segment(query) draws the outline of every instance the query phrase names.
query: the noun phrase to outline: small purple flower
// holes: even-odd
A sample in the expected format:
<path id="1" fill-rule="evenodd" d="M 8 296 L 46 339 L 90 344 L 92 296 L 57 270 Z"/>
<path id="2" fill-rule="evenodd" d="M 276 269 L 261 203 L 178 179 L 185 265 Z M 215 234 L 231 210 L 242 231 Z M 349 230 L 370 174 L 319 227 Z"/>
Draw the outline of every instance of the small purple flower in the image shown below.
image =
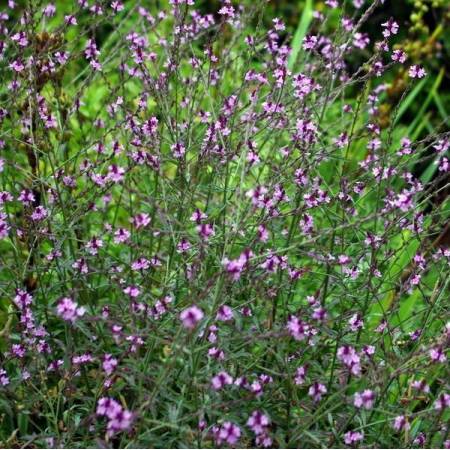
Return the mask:
<path id="1" fill-rule="evenodd" d="M 310 334 L 311 328 L 308 324 L 300 320 L 295 316 L 291 316 L 287 324 L 287 328 L 290 334 L 295 340 L 299 341 L 303 340 Z"/>
<path id="2" fill-rule="evenodd" d="M 350 431 L 344 434 L 344 441 L 346 445 L 353 445 L 358 442 L 363 440 L 364 436 L 364 433 L 355 431 Z"/>
<path id="3" fill-rule="evenodd" d="M 211 387 L 215 390 L 221 390 L 224 386 L 233 384 L 233 379 L 227 372 L 223 371 L 221 371 L 211 379 Z"/>
<path id="4" fill-rule="evenodd" d="M 120 409 L 115 412 L 109 419 L 107 426 L 107 433 L 110 437 L 119 432 L 128 430 L 133 422 L 134 417 L 133 413 L 125 409 Z"/>
<path id="5" fill-rule="evenodd" d="M 337 355 L 338 359 L 349 368 L 356 364 L 359 364 L 360 360 L 359 356 L 354 348 L 348 345 L 345 345 L 338 348 Z"/>
<path id="6" fill-rule="evenodd" d="M 208 350 L 208 356 L 217 360 L 221 361 L 225 359 L 225 356 L 224 351 L 216 347 L 213 347 Z"/>
<path id="7" fill-rule="evenodd" d="M 323 395 L 327 393 L 327 389 L 325 385 L 321 384 L 322 383 L 315 382 L 309 389 L 308 393 L 311 398 L 312 396 L 312 398 L 314 402 L 318 402 L 321 400 L 322 396 Z"/>
<path id="8" fill-rule="evenodd" d="M 76 25 L 78 24 L 75 16 L 71 15 L 66 15 L 64 18 L 64 22 L 68 25 Z"/>
<path id="9" fill-rule="evenodd" d="M 192 215 L 191 214 L 190 220 L 199 224 L 202 222 L 200 221 L 207 219 L 208 215 L 202 212 L 197 208 Z"/>
<path id="10" fill-rule="evenodd" d="M 3 386 L 7 386 L 10 382 L 9 378 L 8 377 L 7 373 L 4 369 L 0 368 L 0 385 Z"/>
<path id="11" fill-rule="evenodd" d="M 397 49 L 392 52 L 391 59 L 396 62 L 402 63 L 406 62 L 407 56 L 405 52 L 403 50 Z"/>
<path id="12" fill-rule="evenodd" d="M 44 15 L 48 17 L 52 17 L 55 13 L 56 12 L 56 8 L 54 4 L 50 4 L 46 5 L 43 11 Z"/>
<path id="13" fill-rule="evenodd" d="M 202 240 L 207 241 L 212 235 L 213 237 L 215 233 L 212 225 L 210 224 L 201 224 L 196 227 L 196 228 L 199 235 L 202 239 Z"/>
<path id="14" fill-rule="evenodd" d="M 245 250 L 238 258 L 233 260 L 229 260 L 228 258 L 224 258 L 223 263 L 227 272 L 231 276 L 234 281 L 237 281 L 240 277 L 242 272 L 248 263 L 249 259 L 254 255 L 250 250 Z"/>
<path id="15" fill-rule="evenodd" d="M 107 375 L 111 375 L 113 373 L 116 368 L 118 364 L 117 358 L 113 358 L 111 354 L 106 354 L 105 353 L 104 358 L 102 365 L 103 369 Z"/>
<path id="16" fill-rule="evenodd" d="M 427 74 L 424 68 L 421 67 L 417 65 L 413 65 L 409 68 L 408 75 L 412 78 L 422 78 Z"/>
<path id="17" fill-rule="evenodd" d="M 426 435 L 423 433 L 419 433 L 416 437 L 413 442 L 414 445 L 423 446 L 425 446 L 424 445 L 426 441 Z"/>
<path id="18" fill-rule="evenodd" d="M 363 408 L 368 410 L 372 408 L 375 398 L 375 394 L 372 390 L 367 389 L 362 392 L 356 392 L 354 395 L 354 406 L 358 408 Z"/>
<path id="19" fill-rule="evenodd" d="M 231 422 L 227 421 L 222 424 L 221 426 L 217 426 L 213 427 L 213 433 L 214 439 L 217 445 L 220 445 L 225 442 L 230 445 L 235 445 L 238 441 L 241 435 L 241 431 L 239 427 L 235 424 Z"/>
<path id="20" fill-rule="evenodd" d="M 181 312 L 180 317 L 184 327 L 190 329 L 195 328 L 198 323 L 203 319 L 204 315 L 203 311 L 195 305 L 191 305 L 193 306 L 187 308 Z"/>
<path id="21" fill-rule="evenodd" d="M 103 397 L 98 400 L 96 414 L 99 416 L 105 416 L 109 419 L 107 426 L 107 433 L 110 437 L 119 432 L 128 430 L 130 427 L 134 418 L 134 414 L 125 409 L 114 399 L 106 397 Z"/>
<path id="22" fill-rule="evenodd" d="M 57 314 L 63 319 L 70 322 L 75 323 L 76 319 L 84 315 L 85 311 L 86 311 L 84 307 L 79 307 L 78 304 L 68 297 L 63 297 L 59 302 L 57 306 Z"/>
<path id="23" fill-rule="evenodd" d="M 391 18 L 386 22 L 382 24 L 382 26 L 384 28 L 383 32 L 383 36 L 386 38 L 390 37 L 391 35 L 395 35 L 397 34 L 399 29 L 399 25 Z"/>
<path id="24" fill-rule="evenodd" d="M 136 286 L 127 286 L 127 287 L 123 289 L 123 292 L 131 298 L 135 298 L 139 296 L 140 294 L 140 289 Z"/>
<path id="25" fill-rule="evenodd" d="M 367 34 L 365 33 L 356 32 L 354 35 L 353 42 L 354 47 L 361 49 L 365 49 L 370 42 L 370 40 Z"/>
<path id="26" fill-rule="evenodd" d="M 450 407 L 450 394 L 444 393 L 442 393 L 436 400 L 434 404 L 434 408 L 437 410 L 443 410 Z"/>
<path id="27" fill-rule="evenodd" d="M 315 48 L 317 46 L 318 40 L 317 36 L 311 35 L 310 36 L 306 36 L 303 40 L 303 49 L 306 50 L 311 50 Z"/>
<path id="28" fill-rule="evenodd" d="M 96 237 L 94 237 L 86 244 L 86 248 L 88 252 L 92 255 L 97 255 L 100 248 L 103 247 L 103 241 L 100 239 Z"/>
<path id="29" fill-rule="evenodd" d="M 404 415 L 400 415 L 394 418 L 393 427 L 396 431 L 406 431 L 410 429 L 410 424 L 407 419 Z"/>
<path id="30" fill-rule="evenodd" d="M 48 210 L 42 206 L 37 206 L 31 215 L 31 219 L 36 222 L 38 221 L 42 221 L 44 219 L 48 216 Z"/>
<path id="31" fill-rule="evenodd" d="M 305 382 L 306 374 L 307 370 L 305 366 L 301 366 L 297 368 L 295 376 L 294 381 L 296 385 L 301 385 Z"/>
<path id="32" fill-rule="evenodd" d="M 247 426 L 252 430 L 255 435 L 259 435 L 263 434 L 266 430 L 270 423 L 269 417 L 260 411 L 254 410 L 247 421 Z"/>
<path id="33" fill-rule="evenodd" d="M 218 309 L 216 317 L 216 320 L 223 321 L 229 321 L 233 319 L 233 312 L 232 308 L 227 305 L 223 305 L 218 308 Z"/>
<path id="34" fill-rule="evenodd" d="M 171 150 L 173 155 L 176 159 L 179 159 L 183 157 L 186 151 L 186 150 L 183 144 L 179 142 L 177 143 L 176 143 L 171 146 Z"/>
<path id="35" fill-rule="evenodd" d="M 136 229 L 140 229 L 146 227 L 151 221 L 151 220 L 150 216 L 146 213 L 140 213 L 133 217 L 132 222 Z"/>
<path id="36" fill-rule="evenodd" d="M 432 361 L 435 362 L 444 363 L 447 359 L 445 354 L 442 349 L 443 348 L 437 347 L 430 349 L 429 353 Z"/>
<path id="37" fill-rule="evenodd" d="M 351 331 L 355 332 L 364 327 L 364 323 L 359 314 L 355 314 L 350 318 L 349 323 L 349 324 Z"/>
<path id="38" fill-rule="evenodd" d="M 430 392 L 430 388 L 429 386 L 424 379 L 422 380 L 416 380 L 411 383 L 411 387 L 420 391 L 424 393 L 428 393 Z"/>
<path id="39" fill-rule="evenodd" d="M 122 409 L 121 405 L 115 400 L 111 398 L 105 397 L 101 397 L 103 398 L 100 398 L 97 404 L 96 414 L 99 416 L 106 416 L 110 418 L 114 416 L 116 412 Z"/>

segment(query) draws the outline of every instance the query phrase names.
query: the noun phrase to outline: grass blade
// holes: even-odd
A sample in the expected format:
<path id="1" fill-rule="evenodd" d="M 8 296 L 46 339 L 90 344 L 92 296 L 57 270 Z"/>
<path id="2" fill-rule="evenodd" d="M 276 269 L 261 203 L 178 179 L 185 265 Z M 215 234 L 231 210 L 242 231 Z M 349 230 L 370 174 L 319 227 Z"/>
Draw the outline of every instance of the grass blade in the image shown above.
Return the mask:
<path id="1" fill-rule="evenodd" d="M 292 41 L 292 50 L 289 58 L 288 67 L 291 71 L 293 68 L 297 60 L 298 54 L 301 48 L 303 39 L 306 34 L 313 17 L 313 0 L 306 0 L 301 18 L 298 26 Z"/>

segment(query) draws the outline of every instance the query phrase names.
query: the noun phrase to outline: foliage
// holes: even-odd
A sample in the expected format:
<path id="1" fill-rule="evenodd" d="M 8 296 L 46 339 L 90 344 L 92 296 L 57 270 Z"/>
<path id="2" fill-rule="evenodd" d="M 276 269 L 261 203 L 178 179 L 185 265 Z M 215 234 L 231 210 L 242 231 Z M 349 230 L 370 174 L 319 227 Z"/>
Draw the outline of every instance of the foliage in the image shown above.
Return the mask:
<path id="1" fill-rule="evenodd" d="M 10 2 L 1 14 L 0 163 L 0 440 L 2 447 L 344 447 L 449 447 L 448 343 L 450 338 L 448 315 L 450 247 L 450 180 L 448 116 L 441 96 L 446 70 L 436 69 L 406 37 L 394 18 L 387 18 L 369 35 L 367 30 L 384 1 L 326 2 L 316 9 L 313 0 L 303 2 L 292 34 L 264 0 L 201 4 L 198 11 L 192 0 L 153 2 L 87 1 L 51 3 L 34 0 L 22 4 Z M 442 31 L 426 41 L 435 49 Z"/>

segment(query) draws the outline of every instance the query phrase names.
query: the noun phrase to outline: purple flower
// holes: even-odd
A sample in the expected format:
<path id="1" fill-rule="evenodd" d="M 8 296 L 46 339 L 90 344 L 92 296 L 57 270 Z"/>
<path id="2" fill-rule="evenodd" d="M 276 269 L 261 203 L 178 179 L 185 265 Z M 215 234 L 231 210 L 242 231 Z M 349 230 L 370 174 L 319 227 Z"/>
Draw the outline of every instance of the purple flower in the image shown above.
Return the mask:
<path id="1" fill-rule="evenodd" d="M 305 339 L 309 335 L 311 331 L 311 327 L 294 316 L 291 316 L 287 324 L 287 328 L 290 334 L 295 340 L 300 341 Z"/>
<path id="2" fill-rule="evenodd" d="M 191 305 L 193 306 L 187 308 L 181 312 L 180 317 L 184 327 L 190 329 L 194 329 L 204 316 L 203 311 L 195 305 Z"/>
<path id="3" fill-rule="evenodd" d="M 430 392 L 430 388 L 429 386 L 424 379 L 422 380 L 416 380 L 411 383 L 411 387 L 425 393 L 429 393 Z"/>
<path id="4" fill-rule="evenodd" d="M 216 317 L 216 320 L 223 321 L 229 321 L 233 319 L 233 310 L 227 305 L 223 305 L 218 308 L 218 309 Z"/>
<path id="5" fill-rule="evenodd" d="M 355 363 L 359 363 L 360 359 L 355 349 L 349 345 L 345 345 L 338 348 L 337 355 L 338 359 L 345 364 L 345 365 L 350 366 Z"/>
<path id="6" fill-rule="evenodd" d="M 127 286 L 127 287 L 123 289 L 123 292 L 131 298 L 135 298 L 139 296 L 140 294 L 140 289 L 136 286 Z"/>
<path id="7" fill-rule="evenodd" d="M 235 424 L 231 422 L 227 421 L 220 426 L 216 426 L 212 428 L 214 439 L 217 445 L 220 445 L 225 442 L 230 445 L 235 445 L 238 441 L 241 435 L 241 431 L 239 427 Z"/>
<path id="8" fill-rule="evenodd" d="M 103 247 L 103 241 L 100 239 L 96 237 L 94 237 L 86 244 L 86 248 L 88 252 L 92 255 L 97 255 L 100 248 Z"/>
<path id="9" fill-rule="evenodd" d="M 368 410 L 372 408 L 375 398 L 375 394 L 372 390 L 367 389 L 362 392 L 356 392 L 354 395 L 354 405 L 358 408 L 363 408 Z"/>
<path id="10" fill-rule="evenodd" d="M 133 413 L 125 409 L 121 409 L 116 411 L 110 416 L 108 416 L 110 420 L 108 421 L 107 428 L 107 433 L 110 437 L 117 433 L 128 430 L 130 428 L 133 421 L 134 417 Z"/>
<path id="11" fill-rule="evenodd" d="M 353 445 L 358 442 L 363 440 L 364 436 L 364 433 L 355 431 L 350 431 L 344 434 L 344 441 L 346 445 Z"/>
<path id="12" fill-rule="evenodd" d="M 111 354 L 106 354 L 105 353 L 104 358 L 102 365 L 103 369 L 107 375 L 111 375 L 117 367 L 118 363 L 117 359 L 113 358 Z"/>
<path id="13" fill-rule="evenodd" d="M 398 33 L 399 26 L 398 25 L 391 17 L 387 22 L 383 23 L 382 26 L 384 28 L 383 33 L 383 37 L 387 38 Z"/>
<path id="14" fill-rule="evenodd" d="M 260 411 L 254 410 L 250 416 L 247 421 L 247 426 L 252 430 L 254 434 L 259 435 L 265 433 L 266 429 L 269 425 L 270 421 L 269 417 Z"/>
<path id="15" fill-rule="evenodd" d="M 406 431 L 410 429 L 410 424 L 407 419 L 404 415 L 400 415 L 394 418 L 393 427 L 396 431 Z"/>
<path id="16" fill-rule="evenodd" d="M 200 221 L 207 219 L 208 215 L 202 212 L 197 208 L 192 215 L 191 214 L 190 220 L 199 224 L 202 222 Z"/>
<path id="17" fill-rule="evenodd" d="M 150 216 L 146 213 L 140 213 L 133 217 L 132 222 L 136 229 L 138 229 L 146 227 L 151 221 L 151 220 Z"/>
<path id="18" fill-rule="evenodd" d="M 221 371 L 211 379 L 211 385 L 214 390 L 221 390 L 224 386 L 233 384 L 233 379 L 227 372 L 223 371 Z"/>
<path id="19" fill-rule="evenodd" d="M 450 407 L 450 394 L 444 393 L 442 393 L 436 400 L 434 404 L 434 408 L 437 410 L 443 410 Z"/>
<path id="20" fill-rule="evenodd" d="M 423 433 L 419 433 L 416 437 L 413 442 L 413 444 L 420 446 L 424 446 L 424 445 L 426 441 L 426 435 Z"/>
<path id="21" fill-rule="evenodd" d="M 57 314 L 63 319 L 70 322 L 75 323 L 76 319 L 84 315 L 85 311 L 86 311 L 84 307 L 79 307 L 78 304 L 68 297 L 63 297 L 59 302 L 57 306 Z"/>
<path id="22" fill-rule="evenodd" d="M 392 52 L 391 59 L 396 62 L 402 63 L 406 62 L 407 56 L 405 52 L 403 50 L 397 49 Z"/>
<path id="23" fill-rule="evenodd" d="M 202 239 L 202 240 L 206 241 L 210 238 L 208 237 L 214 236 L 215 233 L 212 225 L 210 224 L 201 224 L 196 227 L 196 228 L 199 235 Z"/>
<path id="24" fill-rule="evenodd" d="M 76 16 L 70 15 L 66 15 L 64 18 L 64 22 L 69 25 L 77 25 L 77 21 L 75 17 Z"/>
<path id="25" fill-rule="evenodd" d="M 354 35 L 353 41 L 353 45 L 357 48 L 361 49 L 365 49 L 370 42 L 370 40 L 367 34 L 365 33 L 356 32 Z"/>
<path id="26" fill-rule="evenodd" d="M 296 385 L 301 385 L 305 382 L 306 374 L 307 370 L 305 366 L 301 366 L 297 368 L 295 376 L 294 381 Z"/>
<path id="27" fill-rule="evenodd" d="M 9 377 L 8 379 L 7 373 L 4 369 L 0 368 L 0 385 L 3 386 L 7 386 L 10 382 Z"/>
<path id="28" fill-rule="evenodd" d="M 216 347 L 213 347 L 208 350 L 208 356 L 210 357 L 218 360 L 221 361 L 225 359 L 225 356 L 224 351 Z"/>
<path id="29" fill-rule="evenodd" d="M 98 400 L 96 414 L 99 416 L 105 416 L 109 419 L 107 426 L 107 434 L 111 436 L 119 432 L 128 430 L 130 427 L 134 418 L 134 414 L 125 409 L 115 400 L 107 397 L 103 397 Z"/>
<path id="30" fill-rule="evenodd" d="M 16 305 L 20 310 L 24 310 L 26 308 L 31 305 L 33 299 L 31 295 L 27 292 L 20 289 L 16 290 L 16 295 L 14 299 L 14 302 Z"/>
<path id="31" fill-rule="evenodd" d="M 113 164 L 109 166 L 107 178 L 111 181 L 115 183 L 119 183 L 124 179 L 125 169 L 122 167 Z"/>
<path id="32" fill-rule="evenodd" d="M 186 151 L 186 150 L 183 144 L 178 142 L 179 143 L 176 143 L 171 146 L 171 150 L 173 155 L 176 159 L 179 159 L 183 157 Z"/>
<path id="33" fill-rule="evenodd" d="M 248 263 L 249 259 L 254 255 L 250 250 L 245 250 L 239 257 L 238 259 L 230 260 L 228 258 L 224 258 L 223 263 L 227 272 L 231 276 L 234 281 L 237 281 L 240 277 L 242 272 Z"/>
<path id="34" fill-rule="evenodd" d="M 115 413 L 123 408 L 121 406 L 118 402 L 111 398 L 105 397 L 101 397 L 103 398 L 100 398 L 97 404 L 96 414 L 99 416 L 106 416 L 109 418 L 114 417 Z"/>
<path id="35" fill-rule="evenodd" d="M 43 11 L 44 15 L 48 17 L 52 17 L 55 13 L 56 12 L 56 8 L 54 4 L 50 4 L 46 5 Z"/>
<path id="36" fill-rule="evenodd" d="M 317 36 L 310 35 L 312 36 L 306 36 L 303 40 L 303 49 L 306 50 L 311 50 L 313 49 L 317 46 L 318 40 Z"/>
<path id="37" fill-rule="evenodd" d="M 412 78 L 422 78 L 427 74 L 424 68 L 421 67 L 417 65 L 413 65 L 409 68 L 408 73 L 408 75 Z"/>
<path id="38" fill-rule="evenodd" d="M 349 323 L 351 331 L 355 332 L 359 330 L 361 328 L 363 328 L 364 323 L 359 314 L 355 314 L 350 318 Z"/>
<path id="39" fill-rule="evenodd" d="M 327 393 L 327 389 L 325 385 L 324 385 L 320 383 L 316 382 L 309 388 L 308 395 L 312 398 L 314 402 L 317 402 L 321 400 L 322 396 L 323 395 Z"/>
<path id="40" fill-rule="evenodd" d="M 434 362 L 438 362 L 442 363 L 446 361 L 447 359 L 445 354 L 442 349 L 443 348 L 437 347 L 430 349 L 429 353 L 432 361 Z"/>

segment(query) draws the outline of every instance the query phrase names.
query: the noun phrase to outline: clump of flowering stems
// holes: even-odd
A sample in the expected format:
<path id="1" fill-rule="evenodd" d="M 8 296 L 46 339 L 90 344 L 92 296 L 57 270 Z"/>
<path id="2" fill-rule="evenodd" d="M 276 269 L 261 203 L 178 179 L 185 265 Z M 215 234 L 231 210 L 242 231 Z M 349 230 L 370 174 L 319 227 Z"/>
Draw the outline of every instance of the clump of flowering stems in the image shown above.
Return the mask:
<path id="1" fill-rule="evenodd" d="M 266 1 L 221 2 L 215 14 L 203 15 L 192 0 L 161 2 L 80 1 L 53 3 L 34 1 L 3 3 L 0 19 L 1 90 L 0 101 L 0 311 L 0 440 L 2 446 L 46 447 L 230 447 L 368 447 L 449 446 L 448 344 L 449 202 L 439 194 L 448 187 L 450 134 L 442 126 L 438 134 L 413 139 L 396 117 L 407 95 L 427 70 L 394 45 L 399 26 L 393 17 L 379 28 L 379 41 L 371 43 L 363 28 L 383 1 L 326 2 L 326 10 L 315 12 L 309 31 L 294 53 L 282 20 L 276 17 L 267 28 Z M 390 71 L 403 73 L 407 88 L 387 122 L 380 123 L 379 110 Z M 436 164 L 432 181 L 423 182 L 412 172 L 417 164 Z M 338 15 L 340 24 L 332 31 L 330 18 Z"/>

